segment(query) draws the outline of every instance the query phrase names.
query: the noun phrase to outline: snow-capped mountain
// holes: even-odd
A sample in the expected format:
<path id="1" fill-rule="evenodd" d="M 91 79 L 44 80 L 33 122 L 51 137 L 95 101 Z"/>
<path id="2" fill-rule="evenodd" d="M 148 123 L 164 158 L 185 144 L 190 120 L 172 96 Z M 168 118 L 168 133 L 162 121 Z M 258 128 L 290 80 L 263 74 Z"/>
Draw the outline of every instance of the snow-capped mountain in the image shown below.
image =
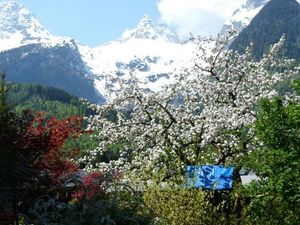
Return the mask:
<path id="1" fill-rule="evenodd" d="M 226 35 L 227 32 L 231 30 L 235 30 L 239 33 L 247 26 L 249 25 L 251 21 L 265 5 L 265 4 L 269 2 L 271 0 L 247 0 L 245 4 L 240 7 L 239 9 L 235 10 L 231 18 L 225 22 L 225 23 L 221 30 L 220 35 Z"/>
<path id="2" fill-rule="evenodd" d="M 18 82 L 34 82 L 49 85 L 63 89 L 78 96 L 86 98 L 93 102 L 102 103 L 113 96 L 119 90 L 119 83 L 120 79 L 131 80 L 134 76 L 145 91 L 159 91 L 163 85 L 172 83 L 179 72 L 174 70 L 193 62 L 194 51 L 196 47 L 194 42 L 189 40 L 182 41 L 177 34 L 165 24 L 153 22 L 147 15 L 143 17 L 136 27 L 126 30 L 119 39 L 94 48 L 85 45 L 69 37 L 58 37 L 50 33 L 24 5 L 14 1 L 0 3 L 0 68 L 5 69 L 10 80 Z M 235 12 L 233 16 L 224 26 L 223 33 L 230 29 L 242 30 L 269 0 L 248 0 L 242 7 Z"/>
<path id="3" fill-rule="evenodd" d="M 153 22 L 148 16 L 144 16 L 135 28 L 126 30 L 119 39 L 94 48 L 89 47 L 68 37 L 58 37 L 51 34 L 24 5 L 14 1 L 0 3 L 0 66 L 6 70 L 9 80 L 17 82 L 36 82 L 60 88 L 82 97 L 86 97 L 94 102 L 103 103 L 103 94 L 106 99 L 110 97 L 119 89 L 119 79 L 131 80 L 134 75 L 139 82 L 141 87 L 148 91 L 158 91 L 163 85 L 173 81 L 175 68 L 180 68 L 181 63 L 191 62 L 192 53 L 196 45 L 190 41 L 181 42 L 177 34 L 166 25 Z"/>
<path id="4" fill-rule="evenodd" d="M 94 102 L 103 102 L 103 98 L 101 98 L 101 94 L 94 88 L 94 84 L 92 79 L 85 69 L 85 63 L 83 62 L 76 43 L 72 38 L 58 37 L 51 34 L 22 3 L 14 1 L 0 3 L 0 68 L 6 71 L 8 81 L 19 82 L 26 82 L 43 84 L 62 89 L 78 96 L 86 98 Z"/>
<path id="5" fill-rule="evenodd" d="M 123 34 L 120 40 L 121 41 L 125 41 L 133 38 L 136 39 L 143 39 L 162 40 L 168 42 L 180 43 L 180 40 L 177 34 L 166 25 L 162 23 L 155 24 L 151 19 L 149 16 L 145 15 L 136 27 L 130 30 L 126 30 Z"/>
<path id="6" fill-rule="evenodd" d="M 2 51 L 22 46 L 23 45 L 41 43 L 45 46 L 52 46 L 65 43 L 71 40 L 71 38 L 63 38 L 52 35 L 37 19 L 26 7 L 26 6 L 18 2 L 14 1 L 11 1 L 0 3 L 0 40 L 0 51 Z"/>
<path id="7" fill-rule="evenodd" d="M 125 31 L 119 39 L 97 47 L 92 49 L 79 44 L 79 51 L 81 52 L 83 60 L 86 64 L 90 72 L 95 75 L 95 86 L 102 94 L 108 98 L 119 89 L 118 81 L 121 79 L 129 80 L 133 74 L 139 82 L 141 87 L 148 91 L 157 91 L 164 85 L 173 81 L 176 68 L 180 67 L 180 64 L 190 62 L 196 45 L 191 41 L 181 42 L 177 34 L 166 25 L 153 22 L 148 16 L 144 16 L 135 28 Z"/>

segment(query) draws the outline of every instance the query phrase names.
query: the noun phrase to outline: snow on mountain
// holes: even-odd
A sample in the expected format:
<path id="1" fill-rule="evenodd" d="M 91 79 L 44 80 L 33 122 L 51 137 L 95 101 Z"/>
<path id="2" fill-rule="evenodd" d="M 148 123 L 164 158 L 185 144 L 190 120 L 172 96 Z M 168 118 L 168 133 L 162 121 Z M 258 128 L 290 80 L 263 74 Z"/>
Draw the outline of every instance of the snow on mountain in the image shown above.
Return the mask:
<path id="1" fill-rule="evenodd" d="M 161 40 L 169 42 L 173 42 L 177 43 L 181 41 L 180 40 L 177 34 L 173 31 L 166 25 L 161 23 L 155 24 L 151 19 L 149 16 L 145 15 L 139 23 L 136 28 L 135 28 L 131 30 L 126 30 L 123 34 L 120 40 L 125 41 L 133 38 L 138 39 L 144 39 Z"/>
<path id="2" fill-rule="evenodd" d="M 57 37 L 51 34 L 36 18 L 26 7 L 26 6 L 18 2 L 14 1 L 0 3 L 0 51 L 8 50 L 14 48 L 29 44 L 41 43 L 45 46 L 52 46 L 64 43 L 72 39 L 70 38 L 65 38 Z"/>
<path id="3" fill-rule="evenodd" d="M 226 35 L 227 31 L 234 30 L 238 32 L 238 33 L 242 31 L 246 26 L 248 26 L 251 21 L 258 13 L 264 6 L 266 3 L 270 1 L 271 0 L 247 0 L 245 4 L 235 11 L 230 19 L 226 21 L 224 25 L 221 30 L 220 34 L 221 36 Z"/>
<path id="4" fill-rule="evenodd" d="M 102 96 L 95 88 L 93 78 L 86 70 L 85 64 L 82 60 L 76 43 L 73 38 L 65 37 L 58 37 L 51 34 L 23 4 L 15 1 L 0 2 L 0 68 L 4 69 L 7 73 L 7 80 L 14 82 L 26 82 L 42 84 L 62 89 L 77 96 L 86 98 L 93 102 L 101 103 L 105 102 Z"/>
<path id="5" fill-rule="evenodd" d="M 125 31 L 119 39 L 94 48 L 91 48 L 71 38 L 59 37 L 52 35 L 23 4 L 16 1 L 0 2 L 0 52 L 8 51 L 32 44 L 37 44 L 44 48 L 60 47 L 73 48 L 74 58 L 78 50 L 79 52 L 86 72 L 84 76 L 88 79 L 92 79 L 96 90 L 108 99 L 119 89 L 119 79 L 129 80 L 132 79 L 132 75 L 136 76 L 141 86 L 146 91 L 158 91 L 163 85 L 171 83 L 174 79 L 175 74 L 174 70 L 187 62 L 192 62 L 192 53 L 195 48 L 195 44 L 190 41 L 182 42 L 176 33 L 170 29 L 167 25 L 160 23 L 156 23 L 145 15 L 135 28 Z M 73 61 L 70 61 L 68 66 L 73 67 Z"/>
<path id="6" fill-rule="evenodd" d="M 133 75 L 138 80 L 140 87 L 147 91 L 160 91 L 162 86 L 172 83 L 177 75 L 181 71 L 175 70 L 193 64 L 194 50 L 196 50 L 196 43 L 191 40 L 182 41 L 177 34 L 164 24 L 154 22 L 148 16 L 144 16 L 134 29 L 126 30 L 120 38 L 97 47 L 91 48 L 71 38 L 53 36 L 36 18 L 24 5 L 14 1 L 0 3 L 0 53 L 4 51 L 32 44 L 39 44 L 42 48 L 63 47 L 71 48 L 74 56 L 79 52 L 85 72 L 81 74 L 92 82 L 96 90 L 107 99 L 112 98 L 119 89 L 119 84 L 120 80 L 125 80 L 130 81 Z M 223 34 L 230 29 L 236 29 L 240 30 L 249 24 L 251 20 L 269 0 L 248 0 L 240 9 L 236 10 L 232 18 L 226 22 L 222 30 Z M 67 68 L 73 69 L 75 61 L 70 60 Z"/>
<path id="7" fill-rule="evenodd" d="M 108 98 L 112 97 L 112 95 L 119 89 L 119 79 L 130 80 L 132 75 L 136 77 L 141 87 L 147 91 L 158 91 L 163 85 L 171 83 L 174 79 L 175 73 L 175 69 L 186 63 L 191 62 L 195 45 L 192 41 L 181 42 L 177 34 L 166 25 L 154 22 L 147 16 L 145 16 L 136 27 L 130 30 L 126 30 L 119 39 L 97 47 L 92 49 L 86 46 L 78 44 L 79 50 L 81 52 L 83 60 L 86 62 L 86 66 L 95 77 L 95 85 L 98 90 Z"/>

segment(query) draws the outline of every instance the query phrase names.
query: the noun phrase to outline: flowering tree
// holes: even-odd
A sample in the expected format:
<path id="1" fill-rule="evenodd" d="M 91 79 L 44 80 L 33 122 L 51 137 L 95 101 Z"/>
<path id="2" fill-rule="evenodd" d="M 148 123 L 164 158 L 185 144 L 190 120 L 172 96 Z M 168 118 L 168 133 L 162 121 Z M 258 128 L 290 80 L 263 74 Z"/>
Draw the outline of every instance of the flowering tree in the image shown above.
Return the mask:
<path id="1" fill-rule="evenodd" d="M 259 99 L 263 97 L 272 97 L 277 94 L 273 87 L 279 82 L 294 75 L 296 71 L 290 70 L 293 60 L 278 59 L 277 55 L 285 39 L 281 38 L 278 43 L 274 44 L 261 60 L 255 61 L 251 55 L 251 46 L 247 48 L 243 55 L 226 48 L 226 41 L 217 40 L 204 42 L 197 49 L 194 66 L 184 69 L 173 84 L 165 87 L 162 91 L 155 93 L 145 93 L 134 79 L 130 82 L 123 82 L 121 91 L 115 99 L 103 106 L 89 105 L 99 113 L 88 118 L 91 127 L 98 135 L 100 142 L 98 147 L 80 160 L 87 164 L 87 170 L 115 168 L 125 171 L 130 171 L 142 178 L 152 177 L 162 174 L 161 178 L 173 177 L 177 174 L 180 175 L 187 164 L 211 163 L 216 164 L 225 164 L 238 162 L 240 158 L 253 149 L 248 140 L 254 135 L 250 126 L 256 119 L 256 108 Z M 110 149 L 109 146 L 118 143 L 123 147 L 119 150 L 119 158 L 106 163 L 99 163 L 96 159 Z M 115 119 L 109 119 L 107 115 L 113 111 L 117 114 Z"/>

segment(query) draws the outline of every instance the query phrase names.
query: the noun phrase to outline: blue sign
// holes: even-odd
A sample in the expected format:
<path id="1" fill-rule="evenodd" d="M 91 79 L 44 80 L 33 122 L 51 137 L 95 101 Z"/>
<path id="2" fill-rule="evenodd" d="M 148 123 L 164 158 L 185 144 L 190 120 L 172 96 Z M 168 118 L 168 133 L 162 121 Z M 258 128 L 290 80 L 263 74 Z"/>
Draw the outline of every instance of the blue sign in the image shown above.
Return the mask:
<path id="1" fill-rule="evenodd" d="M 191 188 L 195 188 L 200 189 L 198 188 L 217 190 L 227 190 L 232 189 L 233 179 L 233 174 L 234 168 L 232 167 L 226 167 L 214 165 L 205 165 L 201 166 L 187 166 L 187 186 Z"/>

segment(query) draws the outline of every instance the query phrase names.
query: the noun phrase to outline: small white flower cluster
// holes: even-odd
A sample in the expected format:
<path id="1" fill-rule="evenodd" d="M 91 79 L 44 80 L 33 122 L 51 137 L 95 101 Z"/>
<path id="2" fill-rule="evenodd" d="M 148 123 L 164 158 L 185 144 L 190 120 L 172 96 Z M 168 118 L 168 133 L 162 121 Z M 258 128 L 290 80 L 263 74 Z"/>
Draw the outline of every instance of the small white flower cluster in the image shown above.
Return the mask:
<path id="1" fill-rule="evenodd" d="M 296 71 L 286 69 L 291 67 L 293 60 L 276 59 L 277 54 L 285 39 L 281 38 L 260 61 L 255 61 L 251 54 L 251 46 L 242 54 L 227 49 L 222 41 L 211 41 L 205 46 L 209 46 L 209 51 L 204 46 L 199 46 L 198 53 L 195 57 L 195 68 L 184 68 L 174 84 L 165 87 L 161 92 L 145 94 L 139 87 L 137 82 L 121 84 L 122 89 L 114 100 L 103 106 L 90 105 L 98 114 L 88 118 L 90 128 L 94 130 L 99 139 L 99 146 L 82 159 L 87 165 L 87 170 L 112 168 L 124 171 L 133 171 L 138 176 L 163 170 L 167 174 L 176 168 L 180 170 L 188 164 L 203 163 L 213 163 L 222 164 L 239 157 L 253 150 L 245 137 L 253 135 L 253 130 L 246 128 L 256 120 L 258 100 L 263 97 L 271 98 L 277 94 L 273 89 L 277 83 L 294 75 Z M 103 155 L 114 144 L 121 144 L 120 158 L 107 163 L 94 163 L 96 156 Z M 108 118 L 108 113 L 115 114 L 115 119 Z"/>

